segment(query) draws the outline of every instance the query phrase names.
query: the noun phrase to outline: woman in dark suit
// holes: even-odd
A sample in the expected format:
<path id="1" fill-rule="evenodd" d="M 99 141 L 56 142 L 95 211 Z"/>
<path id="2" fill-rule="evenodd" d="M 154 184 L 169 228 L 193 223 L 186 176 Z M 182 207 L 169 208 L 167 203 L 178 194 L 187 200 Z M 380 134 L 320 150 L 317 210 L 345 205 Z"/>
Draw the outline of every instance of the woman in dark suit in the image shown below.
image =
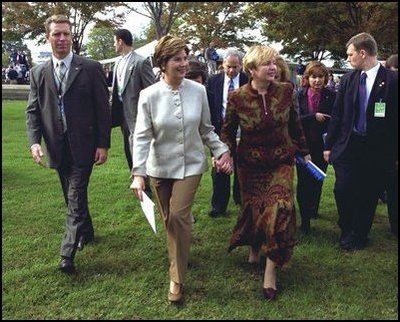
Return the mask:
<path id="1" fill-rule="evenodd" d="M 312 161 L 322 170 L 326 171 L 328 164 L 323 157 L 323 134 L 326 133 L 328 124 L 335 99 L 335 93 L 326 87 L 329 77 L 329 73 L 325 65 L 318 61 L 314 61 L 307 65 L 304 75 L 306 85 L 299 93 L 297 98 L 298 102 L 300 118 L 302 123 L 308 147 L 310 151 Z M 309 234 L 310 230 L 310 218 L 316 218 L 318 215 L 318 211 L 322 188 L 322 181 L 318 181 L 311 176 L 303 167 L 297 165 L 297 199 L 300 211 L 301 219 L 301 229 L 305 234 Z"/>

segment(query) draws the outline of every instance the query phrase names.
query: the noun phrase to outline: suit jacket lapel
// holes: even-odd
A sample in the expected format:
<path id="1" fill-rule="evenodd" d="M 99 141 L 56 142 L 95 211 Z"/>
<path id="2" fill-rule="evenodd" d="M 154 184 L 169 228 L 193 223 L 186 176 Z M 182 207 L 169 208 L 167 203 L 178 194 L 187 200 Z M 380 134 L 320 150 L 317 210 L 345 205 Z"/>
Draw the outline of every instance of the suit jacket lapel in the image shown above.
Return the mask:
<path id="1" fill-rule="evenodd" d="M 46 62 L 44 67 L 42 71 L 43 75 L 43 77 L 42 79 L 48 86 L 55 96 L 56 97 L 58 97 L 55 79 L 54 77 L 53 66 L 51 59 Z"/>
<path id="2" fill-rule="evenodd" d="M 360 79 L 361 71 L 358 71 L 354 77 L 354 80 L 351 85 L 352 87 L 350 93 L 353 92 L 353 106 L 356 106 L 357 102 L 358 94 L 358 88 L 360 81 Z"/>
<path id="3" fill-rule="evenodd" d="M 74 55 L 71 64 L 70 69 L 68 73 L 67 84 L 66 82 L 65 93 L 66 93 L 77 76 L 81 70 L 82 68 L 82 61 L 78 56 Z"/>
<path id="4" fill-rule="evenodd" d="M 371 103 L 378 101 L 380 96 L 382 97 L 384 96 L 379 93 L 384 89 L 386 76 L 385 69 L 383 66 L 380 66 L 374 83 L 369 97 L 367 108 L 367 111 Z"/>
<path id="5" fill-rule="evenodd" d="M 223 94 L 224 88 L 224 73 L 220 73 L 220 74 L 217 81 L 216 88 L 216 94 L 218 98 L 218 104 L 217 109 L 218 109 L 221 116 L 222 118 L 223 102 L 223 98 L 224 92 Z"/>
<path id="6" fill-rule="evenodd" d="M 127 65 L 127 69 L 125 73 L 124 84 L 123 83 L 122 93 L 124 92 L 130 77 L 134 69 L 137 62 L 135 59 L 135 54 L 136 53 L 132 52 L 131 56 Z"/>

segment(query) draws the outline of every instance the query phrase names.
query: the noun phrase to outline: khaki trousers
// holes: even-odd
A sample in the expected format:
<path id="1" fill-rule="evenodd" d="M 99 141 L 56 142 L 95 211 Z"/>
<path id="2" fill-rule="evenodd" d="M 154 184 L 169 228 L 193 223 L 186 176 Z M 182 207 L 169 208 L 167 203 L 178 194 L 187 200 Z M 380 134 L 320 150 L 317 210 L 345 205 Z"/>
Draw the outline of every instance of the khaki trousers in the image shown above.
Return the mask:
<path id="1" fill-rule="evenodd" d="M 170 279 L 176 283 L 183 283 L 185 274 L 187 268 L 189 256 L 192 230 L 191 211 L 195 195 L 201 179 L 201 174 L 180 179 L 163 179 L 151 177 L 150 181 L 157 200 L 158 206 L 167 231 L 167 243 L 170 266 L 169 269 Z"/>

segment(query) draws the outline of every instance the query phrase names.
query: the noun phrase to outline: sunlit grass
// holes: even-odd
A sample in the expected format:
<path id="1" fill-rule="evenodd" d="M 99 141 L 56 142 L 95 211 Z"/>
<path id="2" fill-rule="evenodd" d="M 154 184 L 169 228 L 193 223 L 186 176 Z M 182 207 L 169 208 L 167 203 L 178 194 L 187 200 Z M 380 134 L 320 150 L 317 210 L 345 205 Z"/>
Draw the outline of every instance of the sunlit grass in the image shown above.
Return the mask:
<path id="1" fill-rule="evenodd" d="M 59 249 L 64 230 L 65 214 L 63 197 L 55 171 L 36 166 L 31 159 L 27 144 L 25 129 L 25 102 L 2 101 L 2 241 L 3 296 L 2 305 L 3 319 L 269 319 L 398 319 L 398 241 L 390 234 L 386 205 L 379 205 L 370 236 L 372 243 L 367 249 L 352 253 L 342 252 L 338 246 L 337 213 L 332 191 L 334 179 L 333 169 L 329 167 L 321 201 L 320 218 L 312 221 L 312 232 L 310 236 L 298 235 L 298 243 L 289 269 L 278 273 L 281 292 L 276 302 L 265 302 L 261 293 L 263 269 L 250 267 L 246 262 L 249 249 L 241 247 L 228 254 L 227 250 L 231 232 L 236 220 L 238 208 L 230 202 L 227 216 L 215 219 L 208 217 L 211 193 L 211 181 L 209 172 L 204 175 L 197 194 L 193 212 L 197 220 L 193 227 L 193 238 L 189 270 L 186 277 L 185 302 L 182 307 L 171 306 L 167 300 L 168 282 L 168 263 L 164 229 L 161 220 L 157 221 L 158 234 L 153 233 L 129 188 L 129 173 L 123 151 L 120 129 L 113 129 L 112 146 L 108 163 L 93 170 L 89 190 L 89 204 L 96 232 L 96 242 L 77 254 L 76 264 L 79 274 L 73 277 L 65 276 L 58 271 Z"/>

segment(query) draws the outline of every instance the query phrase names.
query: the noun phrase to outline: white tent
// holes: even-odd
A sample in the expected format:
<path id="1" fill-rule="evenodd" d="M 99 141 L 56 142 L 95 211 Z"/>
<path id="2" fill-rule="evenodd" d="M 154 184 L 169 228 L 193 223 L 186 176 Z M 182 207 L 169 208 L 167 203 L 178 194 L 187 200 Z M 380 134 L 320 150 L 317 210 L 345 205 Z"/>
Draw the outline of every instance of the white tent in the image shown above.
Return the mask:
<path id="1" fill-rule="evenodd" d="M 153 41 L 141 47 L 134 50 L 136 53 L 146 58 L 149 57 L 153 57 L 155 47 L 158 41 L 157 40 L 153 40 Z M 113 64 L 117 60 L 119 56 L 117 57 L 102 60 L 98 61 L 103 65 L 108 64 Z"/>

